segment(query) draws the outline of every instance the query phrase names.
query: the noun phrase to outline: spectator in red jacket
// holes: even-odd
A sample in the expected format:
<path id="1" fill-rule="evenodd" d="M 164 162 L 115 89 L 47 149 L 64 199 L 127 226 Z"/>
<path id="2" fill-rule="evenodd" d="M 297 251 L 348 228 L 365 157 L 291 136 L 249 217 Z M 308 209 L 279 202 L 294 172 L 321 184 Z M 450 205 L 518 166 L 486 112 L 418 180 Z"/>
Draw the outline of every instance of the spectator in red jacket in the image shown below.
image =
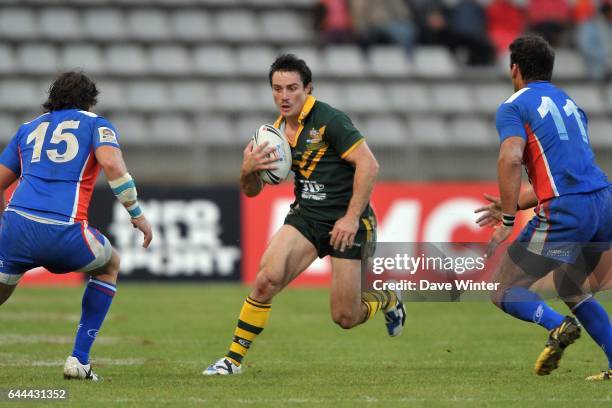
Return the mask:
<path id="1" fill-rule="evenodd" d="M 521 7 L 517 5 L 515 1 L 511 0 L 493 0 L 487 7 L 486 11 L 487 17 L 487 29 L 489 37 L 496 49 L 498 57 L 508 53 L 508 48 L 511 42 L 522 33 L 525 25 L 525 10 Z"/>
<path id="2" fill-rule="evenodd" d="M 350 12 L 347 0 L 320 0 L 315 7 L 315 28 L 319 34 L 320 40 L 323 45 L 335 43 L 352 43 L 356 41 L 353 31 Z"/>
<path id="3" fill-rule="evenodd" d="M 529 30 L 541 35 L 554 47 L 560 45 L 571 18 L 571 9 L 568 0 L 529 0 L 527 7 L 527 18 Z"/>

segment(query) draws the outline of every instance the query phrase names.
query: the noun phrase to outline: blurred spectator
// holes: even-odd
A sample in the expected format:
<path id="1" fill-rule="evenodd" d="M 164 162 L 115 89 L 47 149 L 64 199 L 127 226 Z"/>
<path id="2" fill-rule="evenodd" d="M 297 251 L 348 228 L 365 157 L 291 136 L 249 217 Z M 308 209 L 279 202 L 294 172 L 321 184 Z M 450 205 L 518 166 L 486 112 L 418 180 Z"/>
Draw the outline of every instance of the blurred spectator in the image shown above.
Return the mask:
<path id="1" fill-rule="evenodd" d="M 571 9 L 567 0 L 530 0 L 527 6 L 527 20 L 530 31 L 540 34 L 554 47 L 559 46 L 562 42 L 564 34 L 570 21 Z"/>
<path id="2" fill-rule="evenodd" d="M 412 52 L 417 35 L 417 30 L 414 22 L 412 13 L 405 0 L 349 0 L 350 8 L 353 21 L 353 25 L 363 44 L 366 46 L 373 44 L 400 44 L 409 54 Z"/>
<path id="3" fill-rule="evenodd" d="M 315 8 L 315 29 L 319 34 L 321 43 L 324 45 L 336 43 L 351 43 L 355 42 L 355 38 L 352 27 L 351 17 L 347 0 L 319 0 Z"/>
<path id="4" fill-rule="evenodd" d="M 466 63 L 469 65 L 486 65 L 494 63 L 494 51 L 487 35 L 487 25 L 485 9 L 477 0 L 460 0 L 450 9 L 448 21 L 449 29 L 449 44 L 453 50 L 460 48 L 465 48 L 468 54 Z"/>
<path id="5" fill-rule="evenodd" d="M 410 3 L 414 12 L 416 21 L 418 26 L 419 37 L 418 42 L 422 44 L 448 44 L 448 38 L 447 21 L 446 8 L 442 0 L 411 0 Z"/>
<path id="6" fill-rule="evenodd" d="M 493 0 L 487 7 L 486 11 L 487 19 L 487 30 L 490 39 L 496 49 L 498 56 L 502 56 L 508 53 L 508 48 L 511 42 L 523 32 L 525 21 L 524 9 L 517 5 L 515 1 L 511 0 Z"/>
<path id="7" fill-rule="evenodd" d="M 573 12 L 573 17 L 575 24 L 575 32 L 574 32 L 576 44 L 584 59 L 588 74 L 591 79 L 598 80 L 605 80 L 607 73 L 607 32 L 606 25 L 603 18 L 599 13 L 598 6 L 594 0 L 577 0 Z"/>

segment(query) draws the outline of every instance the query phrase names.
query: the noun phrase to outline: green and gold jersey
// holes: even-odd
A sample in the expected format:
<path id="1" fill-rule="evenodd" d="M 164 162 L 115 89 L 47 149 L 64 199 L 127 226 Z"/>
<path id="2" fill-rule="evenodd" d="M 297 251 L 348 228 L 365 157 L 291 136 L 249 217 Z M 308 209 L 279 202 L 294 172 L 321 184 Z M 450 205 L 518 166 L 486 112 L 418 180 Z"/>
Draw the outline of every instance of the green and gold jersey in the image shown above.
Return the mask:
<path id="1" fill-rule="evenodd" d="M 319 222 L 332 223 L 345 215 L 352 196 L 355 168 L 344 159 L 365 139 L 355 127 L 347 115 L 325 103 L 318 101 L 312 96 L 308 96 L 299 118 L 300 126 L 293 141 L 289 141 L 292 151 L 292 169 L 295 175 L 295 185 L 294 190 L 296 199 L 292 208 L 307 217 Z M 368 218 L 374 216 L 369 204 L 361 216 Z M 279 117 L 274 126 L 280 129 L 283 125 L 283 118 Z"/>

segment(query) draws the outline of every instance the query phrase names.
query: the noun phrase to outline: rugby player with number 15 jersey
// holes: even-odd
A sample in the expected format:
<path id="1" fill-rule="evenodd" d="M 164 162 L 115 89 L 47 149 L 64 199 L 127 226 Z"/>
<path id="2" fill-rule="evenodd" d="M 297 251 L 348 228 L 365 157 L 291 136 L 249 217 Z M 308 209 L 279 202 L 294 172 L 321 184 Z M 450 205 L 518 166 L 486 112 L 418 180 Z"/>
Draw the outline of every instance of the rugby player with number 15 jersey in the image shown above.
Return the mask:
<path id="1" fill-rule="evenodd" d="M 99 171 L 103 170 L 115 195 L 129 213 L 133 226 L 144 234 L 143 247 L 148 247 L 152 237 L 151 228 L 139 205 L 134 181 L 128 172 L 119 147 L 117 133 L 111 122 L 89 111 L 97 102 L 98 91 L 94 82 L 81 72 L 68 72 L 60 75 L 51 86 L 48 99 L 43 106 L 46 112 L 37 118 L 22 125 L 0 156 L 0 200 L 6 188 L 18 180 L 18 185 L 2 215 L 0 227 L 0 306 L 10 297 L 19 281 L 26 271 L 41 266 L 54 273 L 81 272 L 90 275 L 82 300 L 82 313 L 75 339 L 73 353 L 67 358 L 64 368 L 64 378 L 98 381 L 98 376 L 90 369 L 89 352 L 104 320 L 116 291 L 116 283 L 119 270 L 119 256 L 105 236 L 88 224 L 88 208 Z"/>

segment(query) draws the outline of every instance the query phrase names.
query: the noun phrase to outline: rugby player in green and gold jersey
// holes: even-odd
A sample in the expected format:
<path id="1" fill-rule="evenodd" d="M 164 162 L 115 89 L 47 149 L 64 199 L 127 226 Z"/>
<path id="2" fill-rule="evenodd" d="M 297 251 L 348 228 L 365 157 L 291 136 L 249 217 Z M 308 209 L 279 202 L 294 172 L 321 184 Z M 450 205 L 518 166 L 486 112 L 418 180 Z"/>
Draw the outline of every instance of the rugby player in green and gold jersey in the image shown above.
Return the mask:
<path id="1" fill-rule="evenodd" d="M 203 375 L 218 375 L 239 374 L 243 358 L 257 335 L 264 329 L 270 313 L 272 299 L 319 257 L 331 256 L 332 280 L 330 299 L 332 320 L 346 330 L 370 320 L 379 309 L 383 310 L 389 335 L 396 336 L 401 333 L 405 319 L 405 310 L 398 293 L 389 291 L 361 291 L 361 260 L 368 241 L 375 241 L 376 221 L 369 202 L 378 172 L 378 164 L 363 137 L 346 114 L 315 98 L 311 93 L 313 88 L 311 71 L 303 60 L 290 54 L 279 56 L 270 68 L 269 79 L 275 104 L 281 113 L 275 124 L 286 137 L 292 149 L 293 169 L 295 176 L 295 198 L 283 225 L 273 237 L 262 258 L 253 289 L 244 302 L 230 348 L 226 355 L 205 369 Z M 258 175 L 261 170 L 273 168 L 275 163 L 266 157 L 271 150 L 267 145 L 255 146 L 251 141 L 244 151 L 240 182 L 241 189 L 249 197 L 256 197 L 262 190 L 264 185 Z"/>

